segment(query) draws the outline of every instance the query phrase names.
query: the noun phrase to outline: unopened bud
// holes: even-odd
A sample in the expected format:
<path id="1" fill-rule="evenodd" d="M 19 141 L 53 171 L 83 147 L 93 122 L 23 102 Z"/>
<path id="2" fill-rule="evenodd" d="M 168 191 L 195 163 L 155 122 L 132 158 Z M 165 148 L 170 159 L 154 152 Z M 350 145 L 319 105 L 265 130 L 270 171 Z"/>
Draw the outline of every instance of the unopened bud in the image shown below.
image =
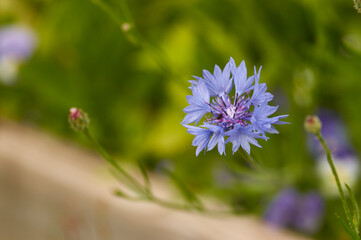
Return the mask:
<path id="1" fill-rule="evenodd" d="M 320 120 L 317 116 L 307 116 L 304 123 L 305 130 L 311 133 L 316 134 L 320 132 L 322 125 L 322 124 Z"/>
<path id="2" fill-rule="evenodd" d="M 123 32 L 128 32 L 130 30 L 131 26 L 129 23 L 126 22 L 122 24 L 121 27 Z"/>
<path id="3" fill-rule="evenodd" d="M 87 114 L 80 109 L 74 107 L 70 109 L 68 118 L 70 126 L 76 131 L 81 131 L 87 128 L 89 124 L 90 121 Z"/>

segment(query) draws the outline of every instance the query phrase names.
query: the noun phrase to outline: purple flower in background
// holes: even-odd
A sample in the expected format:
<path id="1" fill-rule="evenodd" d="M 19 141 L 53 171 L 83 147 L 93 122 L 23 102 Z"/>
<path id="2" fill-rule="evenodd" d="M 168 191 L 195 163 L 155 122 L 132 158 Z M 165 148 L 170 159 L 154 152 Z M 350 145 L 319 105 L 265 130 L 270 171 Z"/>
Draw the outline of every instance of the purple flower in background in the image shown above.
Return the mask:
<path id="1" fill-rule="evenodd" d="M 317 114 L 322 123 L 322 127 L 321 132 L 330 148 L 332 153 L 335 166 L 337 169 L 341 182 L 346 182 L 351 187 L 356 183 L 359 175 L 359 160 L 348 138 L 345 126 L 338 114 L 334 112 L 326 110 L 322 110 Z M 327 159 L 321 144 L 319 142 L 313 135 L 310 134 L 308 144 L 311 152 L 317 160 L 316 164 L 318 174 L 321 176 L 321 180 L 324 192 L 329 195 L 338 196 L 338 192 L 332 173 L 328 164 Z"/>
<path id="2" fill-rule="evenodd" d="M 275 197 L 268 207 L 264 217 L 265 221 L 271 225 L 278 227 L 285 227 L 289 226 L 291 222 L 297 208 L 298 200 L 299 196 L 297 191 L 293 189 L 285 189 Z"/>
<path id="3" fill-rule="evenodd" d="M 324 203 L 321 197 L 317 193 L 313 192 L 303 194 L 294 189 L 290 188 L 284 190 L 276 196 L 273 200 L 269 205 L 265 213 L 264 218 L 267 223 L 273 226 L 286 228 L 287 227 L 293 228 L 300 231 L 304 233 L 311 234 L 315 233 L 320 227 L 323 219 L 324 213 Z"/>
<path id="4" fill-rule="evenodd" d="M 297 208 L 295 211 L 295 214 L 292 220 L 293 227 L 302 232 L 310 234 L 314 234 L 320 228 L 322 221 L 324 213 L 324 204 L 323 200 L 317 192 L 312 192 L 307 194 L 299 196 Z"/>
<path id="5" fill-rule="evenodd" d="M 199 77 L 194 78 L 198 80 L 191 80 L 192 85 L 190 88 L 193 94 L 186 97 L 189 104 L 183 111 L 187 114 L 182 123 L 187 129 L 189 133 L 195 135 L 192 145 L 197 147 L 196 156 L 203 150 L 210 150 L 217 146 L 220 154 L 225 153 L 225 144 L 229 142 L 233 144 L 232 150 L 234 154 L 241 147 L 250 154 L 250 144 L 260 147 L 256 139 L 258 138 L 267 140 L 266 133 L 278 133 L 273 124 L 286 124 L 281 120 L 289 115 L 269 117 L 277 111 L 277 106 L 271 106 L 267 103 L 273 99 L 273 95 L 267 92 L 267 87 L 265 83 L 259 83 L 261 67 L 258 72 L 254 69 L 254 75 L 247 77 L 247 69 L 244 61 L 237 67 L 232 57 L 223 70 L 219 66 L 215 66 L 213 74 L 206 70 L 203 70 L 203 78 Z M 205 121 L 199 126 L 187 125 L 193 123 L 198 124 L 205 116 Z M 234 85 L 234 96 L 229 95 Z"/>
<path id="6" fill-rule="evenodd" d="M 33 52 L 36 43 L 36 39 L 34 33 L 29 29 L 25 27 L 12 25 L 0 28 L 0 59 L 7 57 L 11 57 L 19 60 L 23 60 L 29 57 Z"/>
<path id="7" fill-rule="evenodd" d="M 12 83 L 16 79 L 18 71 L 18 66 L 25 60 L 31 56 L 33 52 L 36 45 L 36 38 L 34 33 L 28 28 L 21 26 L 12 25 L 8 25 L 0 28 L 0 78 L 3 82 L 8 84 Z"/>

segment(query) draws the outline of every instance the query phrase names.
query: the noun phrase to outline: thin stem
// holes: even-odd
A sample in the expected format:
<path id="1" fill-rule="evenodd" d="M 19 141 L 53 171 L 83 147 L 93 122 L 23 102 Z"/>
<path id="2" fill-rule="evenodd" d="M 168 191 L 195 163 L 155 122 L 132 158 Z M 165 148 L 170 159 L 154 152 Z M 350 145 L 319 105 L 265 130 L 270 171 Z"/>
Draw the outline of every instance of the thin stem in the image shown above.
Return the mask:
<path id="1" fill-rule="evenodd" d="M 163 200 L 153 195 L 150 188 L 150 182 L 146 183 L 145 187 L 141 184 L 124 170 L 107 152 L 95 139 L 87 128 L 83 132 L 88 139 L 94 144 L 100 154 L 115 170 L 115 176 L 119 178 L 122 182 L 139 195 L 138 197 L 133 197 L 126 194 L 119 191 L 117 195 L 129 200 L 148 201 L 152 202 L 165 207 L 176 209 L 189 211 L 194 210 L 201 212 L 205 211 L 204 207 L 195 203 L 183 204 L 176 203 Z M 140 165 L 141 171 L 145 171 L 145 169 L 142 169 Z M 149 181 L 148 177 L 146 177 L 148 182 Z"/>
<path id="2" fill-rule="evenodd" d="M 328 147 L 326 142 L 321 133 L 322 132 L 317 132 L 316 135 L 318 139 L 321 143 L 327 156 L 327 160 L 336 181 L 337 187 L 340 194 L 341 199 L 343 207 L 348 223 L 351 226 L 349 227 L 353 227 L 351 223 L 352 223 L 351 215 L 350 210 L 347 204 L 343 190 L 337 171 L 334 165 L 331 153 Z"/>
<path id="3" fill-rule="evenodd" d="M 184 85 L 184 83 L 179 76 L 179 74 L 174 70 L 172 66 L 169 62 L 166 54 L 162 48 L 157 44 L 147 40 L 142 35 L 137 29 L 135 25 L 130 12 L 125 2 L 120 0 L 119 4 L 121 5 L 120 14 L 116 13 L 114 6 L 111 6 L 107 3 L 103 2 L 103 0 L 89 0 L 92 2 L 108 15 L 119 27 L 123 32 L 129 41 L 130 43 L 148 53 L 154 60 L 158 65 L 163 73 L 171 77 L 171 79 L 180 80 L 176 83 Z M 129 24 L 131 27 L 128 31 L 124 31 L 122 28 L 125 23 Z"/>
<path id="4" fill-rule="evenodd" d="M 142 195 L 146 195 L 148 191 L 145 187 L 144 187 L 135 179 L 124 170 L 107 152 L 95 139 L 90 132 L 88 128 L 86 128 L 83 132 L 88 139 L 93 143 L 102 157 L 113 167 L 114 167 L 121 176 L 126 182 L 123 183 L 127 184 L 130 187 L 136 192 Z"/>
<path id="5" fill-rule="evenodd" d="M 190 207 L 189 205 L 176 203 L 163 200 L 156 197 L 154 197 L 151 201 L 165 207 L 175 209 L 187 211 L 193 210 L 192 209 L 191 205 Z"/>
<path id="6" fill-rule="evenodd" d="M 250 168 L 257 171 L 261 171 L 262 169 L 262 168 L 258 163 L 252 156 L 247 153 L 243 151 L 239 151 L 239 152 L 241 156 L 246 162 Z"/>
<path id="7" fill-rule="evenodd" d="M 206 214 L 234 214 L 234 212 L 221 210 L 213 210 L 205 208 L 200 209 L 192 205 L 188 204 L 184 204 L 167 201 L 159 198 L 151 194 L 147 196 L 140 197 L 136 197 L 130 196 L 119 190 L 118 190 L 114 193 L 118 196 L 128 200 L 137 201 L 148 201 L 159 205 L 163 207 L 184 211 L 188 211 L 190 212 L 195 210 Z"/>
<path id="8" fill-rule="evenodd" d="M 146 189 L 147 194 L 151 194 L 151 184 L 149 178 L 149 177 L 145 168 L 141 162 L 139 160 L 138 163 L 138 167 L 140 171 L 142 174 L 145 186 L 145 191 Z"/>

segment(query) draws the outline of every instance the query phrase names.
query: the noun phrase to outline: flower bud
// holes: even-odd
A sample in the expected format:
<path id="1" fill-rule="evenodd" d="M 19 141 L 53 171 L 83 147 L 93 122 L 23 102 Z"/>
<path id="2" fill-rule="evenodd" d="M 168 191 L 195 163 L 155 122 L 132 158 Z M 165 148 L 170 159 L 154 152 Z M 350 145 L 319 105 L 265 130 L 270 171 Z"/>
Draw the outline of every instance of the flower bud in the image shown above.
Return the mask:
<path id="1" fill-rule="evenodd" d="M 307 131 L 311 133 L 316 134 L 320 132 L 322 125 L 322 124 L 318 117 L 316 116 L 307 116 L 305 122 L 304 121 L 304 126 L 306 130 Z"/>
<path id="2" fill-rule="evenodd" d="M 76 131 L 81 131 L 87 128 L 89 124 L 90 121 L 87 114 L 80 109 L 74 107 L 70 109 L 68 118 L 70 126 Z"/>
<path id="3" fill-rule="evenodd" d="M 131 29 L 131 25 L 128 23 L 126 22 L 122 24 L 121 27 L 121 28 L 123 32 L 127 32 Z"/>

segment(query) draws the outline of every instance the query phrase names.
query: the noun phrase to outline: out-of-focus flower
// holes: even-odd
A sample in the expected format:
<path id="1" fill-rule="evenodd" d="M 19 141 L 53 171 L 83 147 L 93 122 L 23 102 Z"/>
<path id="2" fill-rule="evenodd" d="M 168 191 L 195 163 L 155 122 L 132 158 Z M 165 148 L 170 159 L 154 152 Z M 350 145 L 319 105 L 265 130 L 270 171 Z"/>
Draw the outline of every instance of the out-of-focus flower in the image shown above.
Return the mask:
<path id="1" fill-rule="evenodd" d="M 74 107 L 69 110 L 69 114 L 68 119 L 70 126 L 76 131 L 81 131 L 87 128 L 89 124 L 90 121 L 88 117 L 87 113 L 78 108 L 77 108 Z"/>
<path id="2" fill-rule="evenodd" d="M 322 199 L 316 192 L 311 192 L 303 194 L 292 188 L 288 188 L 279 193 L 273 200 L 269 205 L 265 213 L 264 218 L 267 223 L 273 226 L 277 227 L 286 228 L 286 227 L 293 228 L 304 233 L 308 234 L 312 234 L 318 231 L 322 223 L 323 218 L 324 214 L 324 204 Z"/>
<path id="3" fill-rule="evenodd" d="M 348 139 L 347 133 L 344 124 L 338 115 L 334 112 L 323 110 L 321 110 L 318 115 L 322 123 L 322 127 L 321 132 L 332 153 L 334 163 L 341 181 L 347 183 L 351 188 L 356 183 L 360 172 L 359 160 L 353 149 L 351 144 Z M 309 136 L 309 149 L 316 159 L 317 171 L 321 178 L 323 189 L 326 194 L 334 196 L 338 196 L 338 192 L 332 172 L 328 164 L 327 159 L 321 144 L 319 142 L 314 136 Z"/>
<path id="4" fill-rule="evenodd" d="M 28 28 L 21 26 L 12 25 L 8 25 L 0 28 L 0 78 L 5 84 L 9 84 L 13 83 L 16 79 L 19 65 L 24 61 L 31 56 L 35 48 L 37 40 L 33 31 Z"/>
<path id="5" fill-rule="evenodd" d="M 260 147 L 256 138 L 267 139 L 266 133 L 278 133 L 273 124 L 285 124 L 279 120 L 289 115 L 270 117 L 277 110 L 278 106 L 271 106 L 267 104 L 273 99 L 273 95 L 267 92 L 267 87 L 265 83 L 259 83 L 261 68 L 257 71 L 254 67 L 254 75 L 247 78 L 247 69 L 244 61 L 237 67 L 232 57 L 225 67 L 223 71 L 216 64 L 213 75 L 208 70 L 203 70 L 203 78 L 199 77 L 195 77 L 196 80 L 189 81 L 192 83 L 191 89 L 193 95 L 187 96 L 187 100 L 189 104 L 183 111 L 187 114 L 182 123 L 187 128 L 189 133 L 195 135 L 192 145 L 197 146 L 196 155 L 204 149 L 210 151 L 218 144 L 218 150 L 220 154 L 225 153 L 225 144 L 229 142 L 233 144 L 233 153 L 237 151 L 240 146 L 250 154 L 250 144 Z M 198 124 L 205 115 L 205 120 L 201 126 L 186 125 L 192 123 Z M 231 97 L 229 94 L 234 84 L 235 96 Z"/>
<path id="6" fill-rule="evenodd" d="M 320 195 L 315 192 L 310 192 L 299 197 L 298 202 L 297 209 L 295 210 L 295 214 L 292 221 L 293 223 L 293 227 L 298 230 L 305 233 L 312 234 L 316 233 L 321 226 L 324 214 L 324 204 L 323 200 Z"/>
<path id="7" fill-rule="evenodd" d="M 268 207 L 264 217 L 267 223 L 277 227 L 286 227 L 290 225 L 293 217 L 297 208 L 298 200 L 299 196 L 297 191 L 293 189 L 285 189 L 275 197 Z"/>

